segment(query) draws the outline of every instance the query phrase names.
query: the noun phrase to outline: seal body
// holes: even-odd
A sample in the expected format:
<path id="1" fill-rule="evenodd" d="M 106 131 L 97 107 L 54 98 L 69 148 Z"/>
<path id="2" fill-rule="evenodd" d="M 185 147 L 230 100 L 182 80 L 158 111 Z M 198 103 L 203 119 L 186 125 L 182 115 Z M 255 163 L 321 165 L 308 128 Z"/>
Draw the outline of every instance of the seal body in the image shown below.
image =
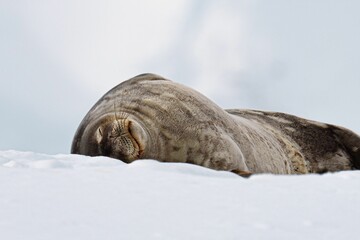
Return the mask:
<path id="1" fill-rule="evenodd" d="M 256 173 L 293 174 L 320 173 L 330 171 L 360 169 L 360 140 L 359 136 L 347 129 L 327 124 L 307 120 L 283 113 L 257 111 L 253 110 L 224 110 L 195 90 L 153 74 L 142 74 L 124 82 L 113 88 L 98 101 L 87 114 L 78 128 L 73 140 L 71 153 L 93 156 L 101 155 L 116 158 L 128 163 L 138 159 L 153 159 L 165 162 L 181 162 L 195 164 L 218 170 L 232 171 L 241 175 Z"/>

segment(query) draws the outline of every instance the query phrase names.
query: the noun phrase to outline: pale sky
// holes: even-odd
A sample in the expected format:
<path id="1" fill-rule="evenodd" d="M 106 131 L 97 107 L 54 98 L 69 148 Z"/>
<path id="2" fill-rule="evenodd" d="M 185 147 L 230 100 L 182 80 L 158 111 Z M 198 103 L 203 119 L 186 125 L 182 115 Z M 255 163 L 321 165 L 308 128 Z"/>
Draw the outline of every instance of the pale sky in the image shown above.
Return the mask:
<path id="1" fill-rule="evenodd" d="M 87 112 L 104 93 L 119 83 L 141 73 L 148 72 L 156 73 L 196 89 L 224 108 L 254 108 L 262 110 L 286 112 L 310 119 L 341 125 L 360 133 L 360 111 L 358 105 L 360 101 L 360 28 L 359 1 L 306 0 L 298 1 L 285 0 L 171 1 L 160 0 L 152 1 L 81 0 L 55 1 L 5 1 L 0 1 L 0 94 L 1 126 L 0 150 L 12 149 L 48 153 L 69 153 L 72 138 L 80 122 Z"/>

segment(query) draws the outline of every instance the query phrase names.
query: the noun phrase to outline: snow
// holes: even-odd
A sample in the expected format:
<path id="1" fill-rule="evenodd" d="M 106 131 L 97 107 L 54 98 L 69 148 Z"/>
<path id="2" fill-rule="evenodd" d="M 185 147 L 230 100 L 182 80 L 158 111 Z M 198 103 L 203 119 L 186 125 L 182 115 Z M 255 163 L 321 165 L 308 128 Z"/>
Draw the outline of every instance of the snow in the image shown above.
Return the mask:
<path id="1" fill-rule="evenodd" d="M 248 179 L 242 178 L 232 173 L 216 171 L 192 165 L 177 163 L 161 163 L 151 160 L 137 161 L 131 164 L 104 157 L 90 157 L 75 155 L 48 155 L 28 152 L 10 151 L 0 151 L 0 231 L 1 239 L 37 239 L 78 239 L 261 239 L 358 239 L 357 231 L 360 221 L 360 171 L 350 171 L 320 175 L 288 176 L 278 176 L 266 174 L 253 176 Z"/>

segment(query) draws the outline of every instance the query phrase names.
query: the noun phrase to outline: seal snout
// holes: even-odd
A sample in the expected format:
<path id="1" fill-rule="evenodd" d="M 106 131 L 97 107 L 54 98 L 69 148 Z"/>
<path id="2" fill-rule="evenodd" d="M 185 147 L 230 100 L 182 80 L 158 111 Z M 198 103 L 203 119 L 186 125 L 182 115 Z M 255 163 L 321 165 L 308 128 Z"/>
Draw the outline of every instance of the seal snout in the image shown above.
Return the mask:
<path id="1" fill-rule="evenodd" d="M 111 121 L 100 125 L 96 131 L 95 136 L 96 140 L 100 147 L 100 151 L 101 155 L 110 156 L 108 157 L 116 158 L 128 163 L 140 158 L 144 150 L 144 135 L 143 130 L 139 124 L 132 120 L 128 118 L 115 118 L 116 119 L 111 119 Z"/>

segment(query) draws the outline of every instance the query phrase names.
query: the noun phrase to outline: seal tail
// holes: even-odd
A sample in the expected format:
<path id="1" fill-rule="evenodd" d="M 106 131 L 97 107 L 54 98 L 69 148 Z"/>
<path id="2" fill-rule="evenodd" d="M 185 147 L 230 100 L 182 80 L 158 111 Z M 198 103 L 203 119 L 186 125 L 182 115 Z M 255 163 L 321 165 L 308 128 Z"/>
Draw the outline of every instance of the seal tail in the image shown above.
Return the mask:
<path id="1" fill-rule="evenodd" d="M 332 126 L 333 130 L 333 131 L 338 139 L 343 145 L 350 156 L 351 156 L 354 169 L 360 169 L 360 136 L 353 132 L 347 129 L 340 127 L 336 126 Z"/>

